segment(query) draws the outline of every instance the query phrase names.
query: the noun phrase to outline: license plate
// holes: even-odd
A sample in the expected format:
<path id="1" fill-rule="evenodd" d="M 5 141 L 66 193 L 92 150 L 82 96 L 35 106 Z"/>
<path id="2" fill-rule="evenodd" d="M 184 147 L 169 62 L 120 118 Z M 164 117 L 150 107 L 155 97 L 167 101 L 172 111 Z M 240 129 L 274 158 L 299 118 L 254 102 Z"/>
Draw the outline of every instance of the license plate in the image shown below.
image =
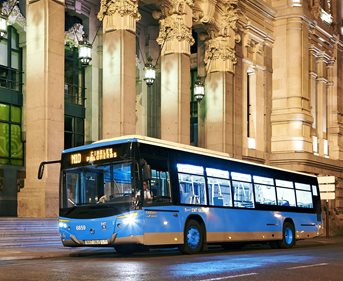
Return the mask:
<path id="1" fill-rule="evenodd" d="M 107 245 L 108 243 L 108 241 L 106 240 L 85 240 L 85 245 Z"/>

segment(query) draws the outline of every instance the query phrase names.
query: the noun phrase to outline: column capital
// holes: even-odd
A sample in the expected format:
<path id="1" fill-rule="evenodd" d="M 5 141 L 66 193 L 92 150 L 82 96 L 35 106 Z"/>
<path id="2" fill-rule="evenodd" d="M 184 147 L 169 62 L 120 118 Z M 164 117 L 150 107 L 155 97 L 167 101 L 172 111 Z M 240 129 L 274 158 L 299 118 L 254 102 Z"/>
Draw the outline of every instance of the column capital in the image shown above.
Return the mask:
<path id="1" fill-rule="evenodd" d="M 161 51 L 163 55 L 171 53 L 182 53 L 190 55 L 190 46 L 194 44 L 194 40 L 192 36 L 192 12 L 193 0 L 176 1 L 178 0 L 171 0 L 163 9 L 164 18 L 160 19 L 160 30 L 158 38 L 156 40 L 158 44 L 162 46 L 162 50 Z"/>
<path id="2" fill-rule="evenodd" d="M 240 9 L 238 8 L 237 1 L 233 0 L 228 1 L 222 1 L 221 3 L 223 6 L 220 13 L 218 15 L 215 23 L 209 25 L 208 32 L 210 39 L 206 42 L 205 61 L 208 72 L 223 71 L 228 71 L 234 73 L 234 66 L 237 62 L 235 51 L 235 47 L 236 43 L 240 42 L 241 38 L 237 31 L 237 22 L 239 18 Z"/>
<path id="3" fill-rule="evenodd" d="M 237 62 L 237 60 L 234 49 L 235 45 L 235 39 L 233 38 L 220 36 L 210 40 L 205 44 L 207 45 L 205 53 L 205 60 L 207 72 L 226 71 L 234 73 L 234 66 Z"/>
<path id="4" fill-rule="evenodd" d="M 101 0 L 100 10 L 97 16 L 100 21 L 104 21 L 104 32 L 116 30 L 129 30 L 135 32 L 136 30 L 136 22 L 142 18 L 138 10 L 138 5 L 137 1 L 133 0 Z"/>

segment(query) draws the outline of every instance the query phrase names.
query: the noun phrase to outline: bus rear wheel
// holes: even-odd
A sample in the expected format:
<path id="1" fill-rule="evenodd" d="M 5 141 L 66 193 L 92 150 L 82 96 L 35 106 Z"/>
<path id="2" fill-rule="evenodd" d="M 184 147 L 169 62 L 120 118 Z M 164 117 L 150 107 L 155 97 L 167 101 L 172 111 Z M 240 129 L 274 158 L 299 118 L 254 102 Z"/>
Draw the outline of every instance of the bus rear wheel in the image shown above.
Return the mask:
<path id="1" fill-rule="evenodd" d="M 204 242 L 204 233 L 203 229 L 199 223 L 195 220 L 191 220 L 187 221 L 186 226 L 184 232 L 184 244 L 180 246 L 180 249 L 182 253 L 187 254 L 195 254 L 200 252 L 203 250 Z"/>
<path id="2" fill-rule="evenodd" d="M 290 222 L 285 222 L 283 226 L 282 240 L 278 243 L 279 248 L 287 249 L 288 248 L 292 248 L 295 244 L 295 230 L 294 225 Z"/>

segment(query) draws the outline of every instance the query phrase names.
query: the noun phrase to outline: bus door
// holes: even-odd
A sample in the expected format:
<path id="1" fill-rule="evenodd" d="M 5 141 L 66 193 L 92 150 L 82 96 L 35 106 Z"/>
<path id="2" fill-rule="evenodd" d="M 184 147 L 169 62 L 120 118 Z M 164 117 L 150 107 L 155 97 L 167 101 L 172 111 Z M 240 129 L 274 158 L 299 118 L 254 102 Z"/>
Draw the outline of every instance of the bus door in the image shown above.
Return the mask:
<path id="1" fill-rule="evenodd" d="M 183 232 L 181 228 L 180 215 L 178 210 L 173 210 L 170 208 L 163 208 L 163 209 L 155 207 L 143 207 L 145 219 L 144 217 L 144 245 L 157 245 L 178 244 L 183 243 Z"/>
<path id="2" fill-rule="evenodd" d="M 145 192 L 144 194 L 143 204 L 144 218 L 144 245 L 155 245 L 178 244 L 183 236 L 183 232 L 181 229 L 180 217 L 179 210 L 172 206 L 169 171 L 166 166 L 166 161 L 157 161 L 151 158 L 147 161 L 151 167 L 151 172 L 150 179 L 146 180 L 148 187 L 149 194 L 148 199 Z"/>

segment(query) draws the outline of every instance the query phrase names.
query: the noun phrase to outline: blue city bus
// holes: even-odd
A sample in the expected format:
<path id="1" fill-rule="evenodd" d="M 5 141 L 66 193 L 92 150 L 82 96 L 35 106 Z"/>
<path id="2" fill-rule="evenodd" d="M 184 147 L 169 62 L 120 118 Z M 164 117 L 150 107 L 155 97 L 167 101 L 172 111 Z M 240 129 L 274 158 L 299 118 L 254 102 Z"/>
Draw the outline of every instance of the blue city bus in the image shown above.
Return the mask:
<path id="1" fill-rule="evenodd" d="M 289 171 L 230 158 L 227 154 L 142 136 L 129 136 L 100 141 L 63 151 L 61 159 L 60 202 L 59 230 L 63 245 L 68 247 L 99 246 L 114 247 L 118 253 L 128 254 L 143 248 L 178 246 L 182 253 L 193 254 L 201 252 L 210 244 L 218 244 L 224 247 L 233 247 L 244 242 L 268 242 L 272 247 L 285 248 L 292 248 L 298 239 L 312 238 L 318 236 L 321 228 L 321 215 L 320 196 L 316 177 L 302 173 Z M 143 187 L 144 180 L 148 185 L 149 197 L 145 198 Z"/>

